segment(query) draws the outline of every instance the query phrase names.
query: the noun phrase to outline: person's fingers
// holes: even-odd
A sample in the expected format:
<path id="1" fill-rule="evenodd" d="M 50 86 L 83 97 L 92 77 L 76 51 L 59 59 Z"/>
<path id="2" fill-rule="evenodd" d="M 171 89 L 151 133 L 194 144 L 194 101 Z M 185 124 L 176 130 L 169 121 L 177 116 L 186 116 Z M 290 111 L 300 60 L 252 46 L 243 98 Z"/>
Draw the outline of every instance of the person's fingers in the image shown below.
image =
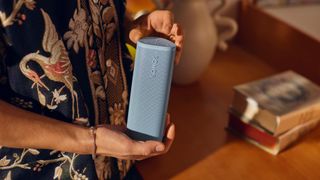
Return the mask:
<path id="1" fill-rule="evenodd" d="M 175 23 L 172 28 L 171 32 L 170 33 L 170 40 L 174 42 L 176 46 L 176 53 L 175 60 L 175 64 L 178 64 L 180 60 L 183 46 L 183 38 L 184 40 L 183 30 L 181 26 L 180 25 Z"/>
<path id="2" fill-rule="evenodd" d="M 144 37 L 147 36 L 148 36 L 153 32 L 143 27 L 139 26 L 137 26 L 137 27 L 131 30 L 129 34 L 129 37 L 132 42 L 137 43 L 138 41 L 139 40 Z"/>
<path id="3" fill-rule="evenodd" d="M 167 10 L 157 10 L 150 14 L 150 15 L 148 18 L 148 25 L 149 25 L 148 29 L 154 29 L 155 31 L 156 32 L 164 34 L 168 36 L 170 33 L 174 23 L 174 17 L 173 13 Z"/>
<path id="4" fill-rule="evenodd" d="M 165 150 L 160 152 L 156 152 L 151 154 L 150 157 L 155 156 L 156 156 L 167 153 L 169 150 L 170 149 L 175 137 L 175 126 L 174 124 L 170 122 L 171 123 L 167 126 L 166 131 L 166 137 L 164 139 Z M 168 118 L 166 119 L 170 119 L 170 115 L 168 113 Z"/>
<path id="5" fill-rule="evenodd" d="M 166 124 L 166 131 L 165 129 L 166 134 L 164 140 L 165 149 L 164 151 L 152 153 L 150 156 L 155 156 L 163 154 L 167 152 L 170 148 L 172 144 L 175 137 L 175 126 L 171 121 L 170 115 L 171 114 L 167 113 Z"/>
<path id="6" fill-rule="evenodd" d="M 169 150 L 170 149 L 175 137 L 175 125 L 172 123 L 171 123 L 169 128 L 168 129 L 165 140 L 164 139 L 165 149 L 163 152 L 164 153 L 168 152 Z"/>
<path id="7" fill-rule="evenodd" d="M 143 142 L 139 141 L 134 141 L 133 145 L 131 151 L 132 149 L 132 155 L 142 156 L 146 156 L 147 157 L 153 154 L 153 153 L 157 153 L 161 152 L 165 150 L 165 146 L 162 142 L 154 141 L 147 141 Z"/>
<path id="8" fill-rule="evenodd" d="M 134 145 L 130 147 L 131 153 L 125 156 L 120 157 L 118 158 L 124 159 L 139 160 L 143 160 L 151 157 L 160 155 L 165 153 L 169 151 L 174 140 L 175 136 L 175 125 L 171 122 L 166 132 L 166 136 L 164 142 L 165 143 L 163 143 L 156 141 L 144 141 L 146 142 L 140 141 L 133 141 Z M 169 114 L 167 119 L 171 119 L 170 118 Z"/>
<path id="9" fill-rule="evenodd" d="M 138 19 L 136 27 L 131 30 L 129 34 L 129 37 L 132 42 L 137 43 L 138 40 L 144 37 L 149 36 L 152 34 L 157 33 L 163 34 L 167 36 L 169 36 L 173 26 L 174 18 L 173 14 L 169 11 L 165 10 L 157 10 L 146 16 L 143 16 Z"/>
<path id="10" fill-rule="evenodd" d="M 171 124 L 172 124 L 170 118 L 171 120 L 170 115 L 171 114 L 167 113 L 166 118 L 166 124 L 165 128 L 166 126 L 165 131 L 165 133 L 167 133 L 169 129 Z M 164 153 L 167 148 L 165 143 L 164 145 L 165 147 L 166 148 L 162 151 L 157 151 L 150 154 L 149 157 L 156 156 Z M 167 138 L 166 136 L 165 139 Z"/>

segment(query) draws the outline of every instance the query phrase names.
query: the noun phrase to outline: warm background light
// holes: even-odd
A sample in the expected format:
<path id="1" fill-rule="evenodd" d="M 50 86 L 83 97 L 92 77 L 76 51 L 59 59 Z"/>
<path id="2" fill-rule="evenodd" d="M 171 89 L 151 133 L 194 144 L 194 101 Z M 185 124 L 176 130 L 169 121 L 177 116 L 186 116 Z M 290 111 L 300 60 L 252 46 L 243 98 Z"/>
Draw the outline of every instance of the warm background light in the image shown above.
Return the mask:
<path id="1" fill-rule="evenodd" d="M 127 8 L 128 12 L 133 13 L 131 14 L 136 14 L 138 12 L 142 10 L 151 11 L 155 9 L 156 9 L 156 7 L 152 0 L 127 0 Z"/>

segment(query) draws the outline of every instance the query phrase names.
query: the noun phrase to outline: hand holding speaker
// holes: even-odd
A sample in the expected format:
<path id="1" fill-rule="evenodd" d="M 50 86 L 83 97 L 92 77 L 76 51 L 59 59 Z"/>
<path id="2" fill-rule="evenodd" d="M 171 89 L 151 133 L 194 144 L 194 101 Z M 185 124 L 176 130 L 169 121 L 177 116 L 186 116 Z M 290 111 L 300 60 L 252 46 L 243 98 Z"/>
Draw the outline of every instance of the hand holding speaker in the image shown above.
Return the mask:
<path id="1" fill-rule="evenodd" d="M 174 16 L 170 11 L 164 10 L 158 10 L 154 11 L 149 14 L 144 15 L 135 20 L 132 24 L 131 30 L 129 34 L 129 37 L 132 42 L 137 43 L 140 39 L 144 37 L 151 36 L 161 37 L 169 40 L 176 44 L 176 48 L 175 63 L 178 64 L 180 60 L 183 44 L 183 31 L 181 27 L 174 21 Z"/>
<path id="2" fill-rule="evenodd" d="M 122 126 L 112 126 L 106 125 L 102 126 L 98 126 L 96 132 L 96 137 L 97 153 L 98 155 L 109 156 L 122 159 L 135 160 L 142 160 L 154 156 L 160 155 L 166 153 L 170 148 L 175 136 L 175 126 L 171 123 L 169 114 L 167 115 L 166 124 L 166 128 L 165 137 L 163 142 L 155 141 L 135 141 L 130 138 L 125 134 L 126 128 Z"/>

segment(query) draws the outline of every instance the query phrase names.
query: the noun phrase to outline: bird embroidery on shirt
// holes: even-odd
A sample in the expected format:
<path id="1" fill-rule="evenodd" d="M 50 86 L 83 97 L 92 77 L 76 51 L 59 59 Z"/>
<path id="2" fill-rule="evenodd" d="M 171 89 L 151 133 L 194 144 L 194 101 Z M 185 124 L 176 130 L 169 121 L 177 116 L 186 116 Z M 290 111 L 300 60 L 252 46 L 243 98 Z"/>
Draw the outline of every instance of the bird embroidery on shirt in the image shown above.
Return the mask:
<path id="1" fill-rule="evenodd" d="M 39 87 L 42 87 L 49 91 L 49 89 L 41 79 L 45 76 L 48 77 L 51 81 L 63 83 L 66 88 L 70 91 L 72 103 L 72 119 L 77 118 L 79 119 L 78 96 L 77 92 L 74 89 L 73 82 L 75 79 L 72 72 L 72 66 L 67 52 L 62 40 L 60 39 L 52 22 L 48 14 L 42 9 L 41 10 L 45 24 L 45 30 L 42 42 L 43 50 L 51 54 L 50 58 L 40 54 L 39 51 L 32 53 L 28 54 L 22 58 L 20 64 L 20 68 L 23 74 L 29 79 L 34 82 L 37 87 L 39 100 L 42 105 L 46 105 L 45 98 L 43 94 L 39 91 Z M 40 66 L 44 72 L 44 75 L 40 76 L 26 64 L 31 61 L 33 61 L 40 65 Z"/>

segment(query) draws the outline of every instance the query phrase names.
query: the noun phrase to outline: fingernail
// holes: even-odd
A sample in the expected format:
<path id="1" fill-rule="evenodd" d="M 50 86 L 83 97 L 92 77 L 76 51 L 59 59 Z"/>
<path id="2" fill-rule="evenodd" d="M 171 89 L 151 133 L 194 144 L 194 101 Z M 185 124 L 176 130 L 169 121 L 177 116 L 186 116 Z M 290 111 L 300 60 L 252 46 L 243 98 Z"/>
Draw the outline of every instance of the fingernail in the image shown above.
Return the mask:
<path id="1" fill-rule="evenodd" d="M 163 145 L 159 145 L 157 146 L 156 147 L 156 151 L 159 152 L 164 151 L 164 146 Z"/>

